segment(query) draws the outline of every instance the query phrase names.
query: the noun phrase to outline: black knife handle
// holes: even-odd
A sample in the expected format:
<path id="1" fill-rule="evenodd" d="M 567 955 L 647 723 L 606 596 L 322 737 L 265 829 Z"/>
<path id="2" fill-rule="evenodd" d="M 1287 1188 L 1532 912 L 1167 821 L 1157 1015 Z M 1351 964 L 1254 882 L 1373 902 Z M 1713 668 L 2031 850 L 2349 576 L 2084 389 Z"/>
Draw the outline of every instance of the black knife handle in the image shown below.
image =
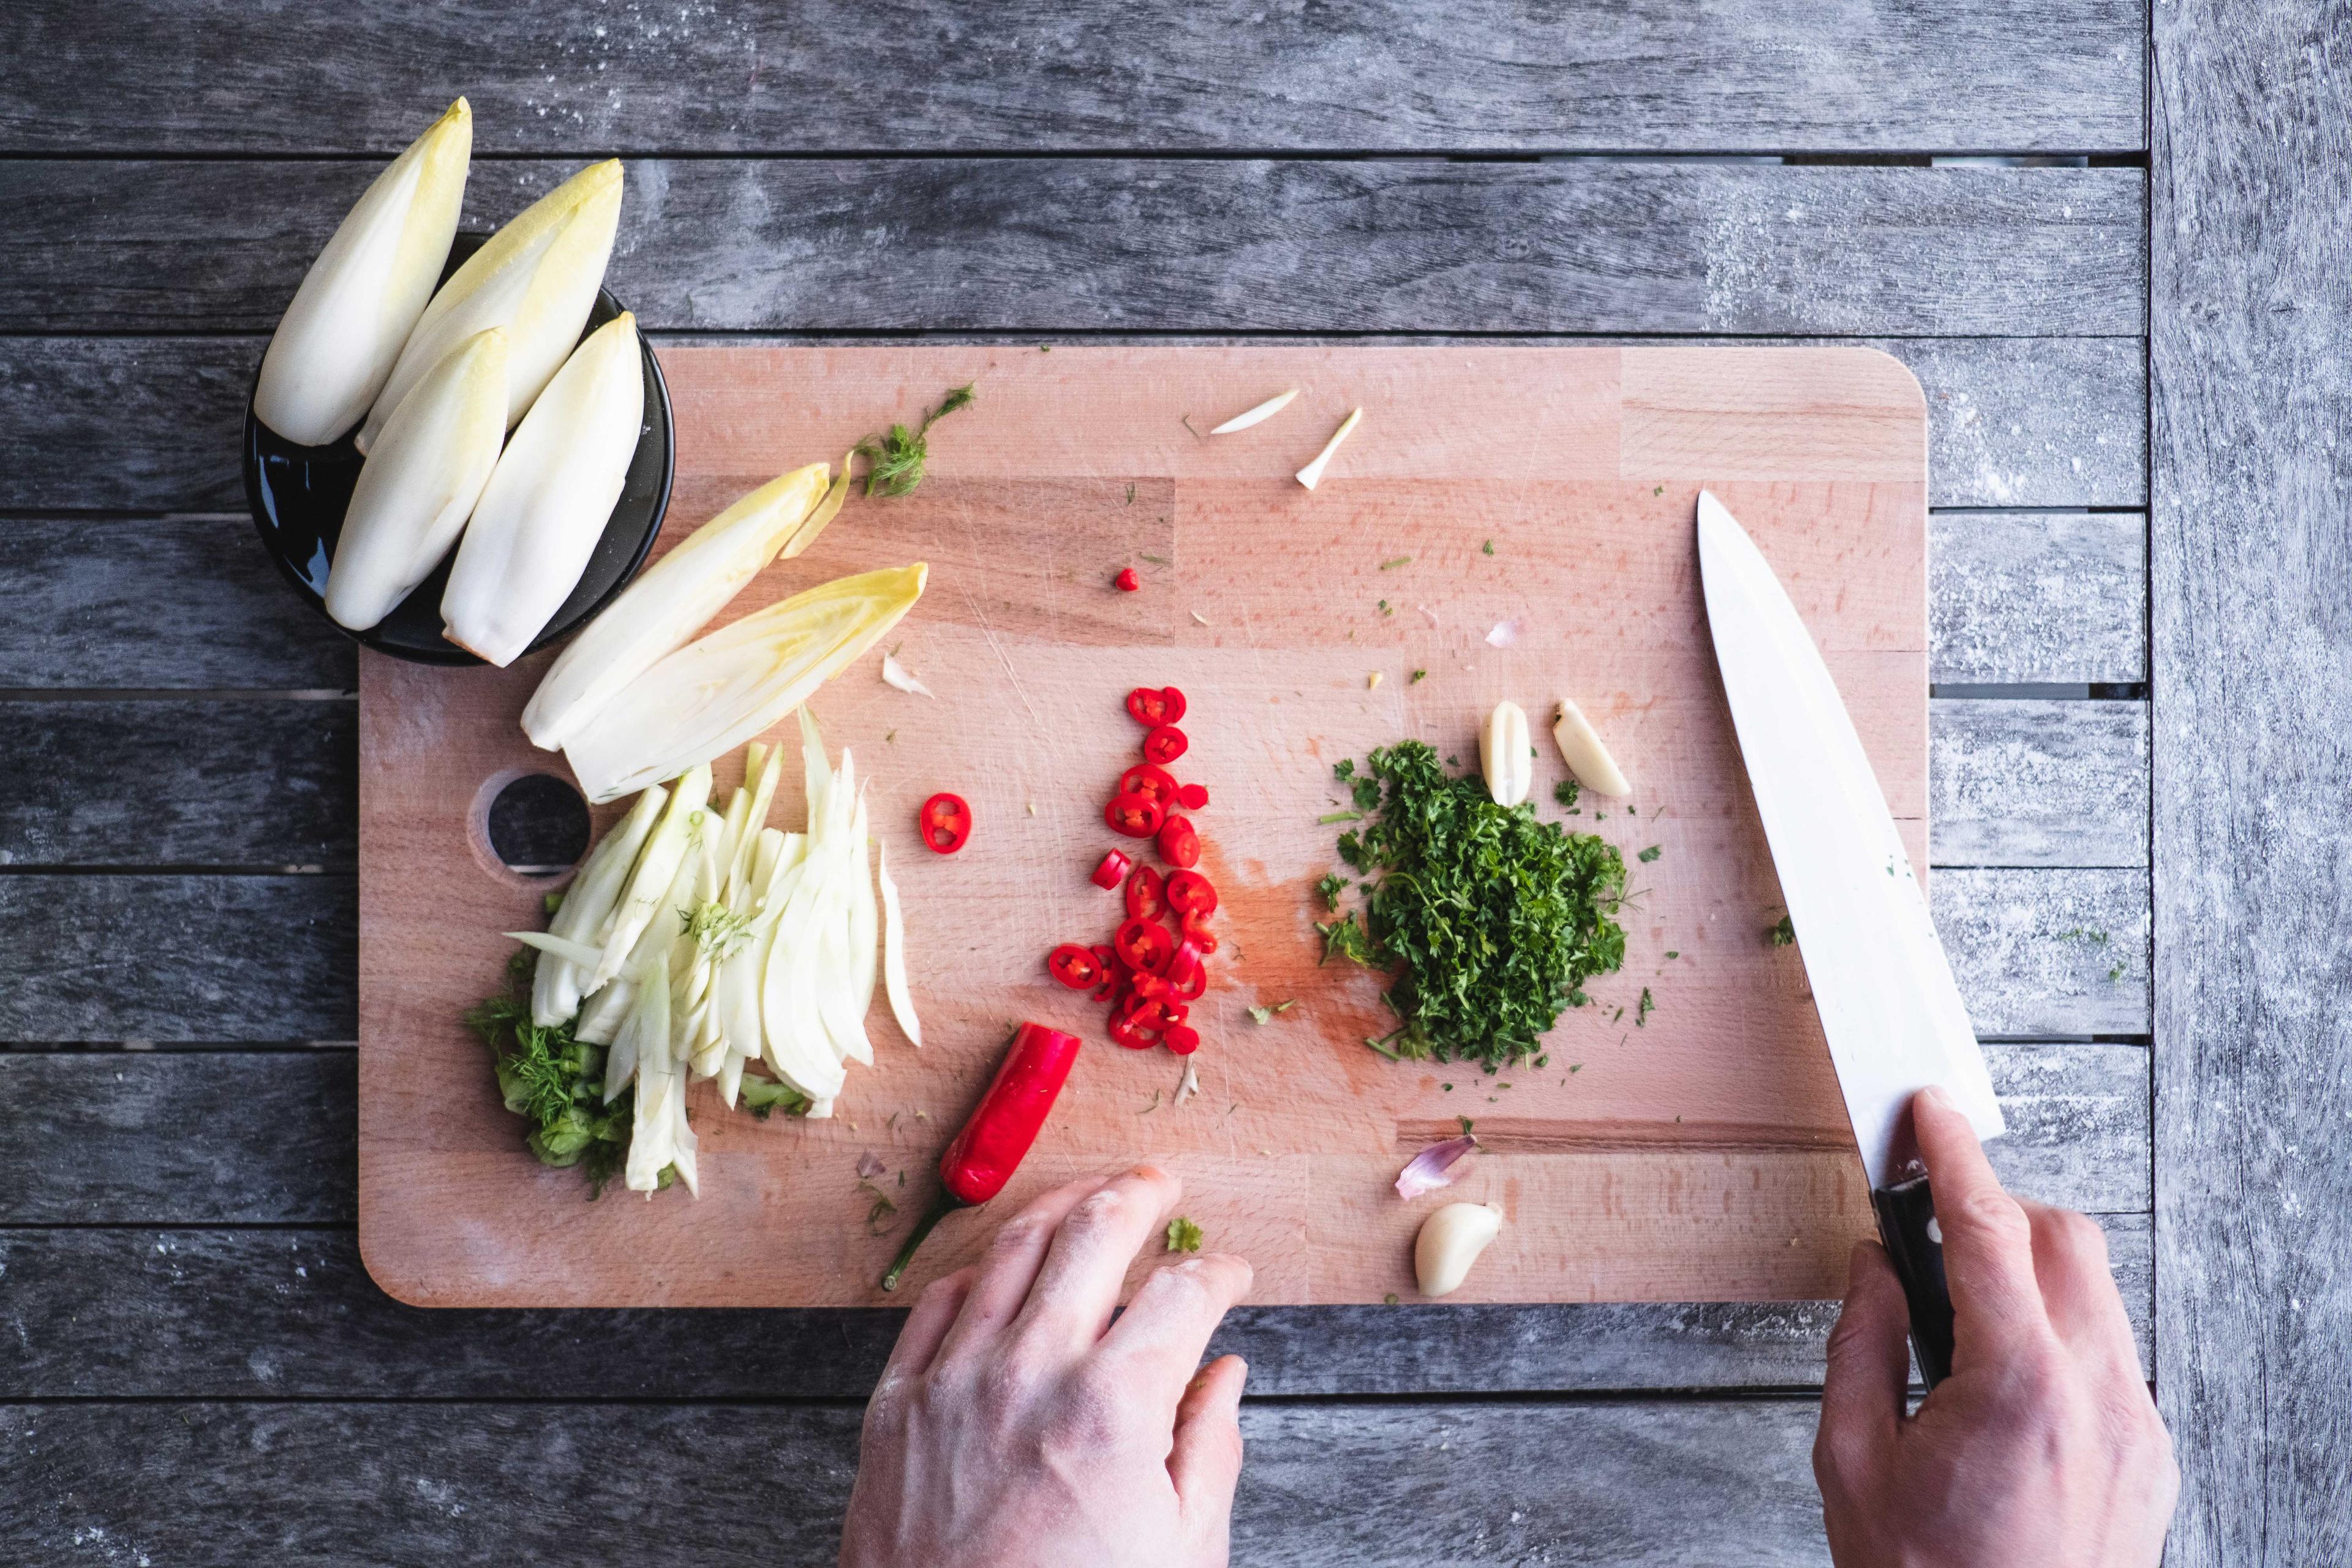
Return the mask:
<path id="1" fill-rule="evenodd" d="M 1911 1340 L 1924 1384 L 1930 1391 L 1950 1373 L 1954 1348 L 1954 1312 L 1948 1291 L 1941 1243 L 1927 1177 L 1923 1175 L 1871 1193 L 1880 1234 L 1908 1304 Z"/>

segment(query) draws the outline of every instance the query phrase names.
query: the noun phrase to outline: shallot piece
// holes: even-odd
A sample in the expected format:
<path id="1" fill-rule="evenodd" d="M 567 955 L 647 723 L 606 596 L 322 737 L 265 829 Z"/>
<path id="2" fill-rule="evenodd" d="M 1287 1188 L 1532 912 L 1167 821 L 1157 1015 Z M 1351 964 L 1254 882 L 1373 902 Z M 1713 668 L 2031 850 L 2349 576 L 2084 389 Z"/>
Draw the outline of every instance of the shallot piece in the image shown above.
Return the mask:
<path id="1" fill-rule="evenodd" d="M 1517 640 L 1519 630 L 1519 622 L 1514 618 L 1497 623 L 1486 635 L 1485 639 L 1488 646 L 1498 648 L 1509 647 Z"/>
<path id="2" fill-rule="evenodd" d="M 1181 1107 L 1191 1098 L 1201 1091 L 1194 1063 L 1188 1057 L 1183 1073 L 1172 1100 L 1174 1106 Z"/>
<path id="3" fill-rule="evenodd" d="M 879 1157 L 870 1151 L 862 1154 L 856 1166 L 856 1173 L 860 1179 L 869 1181 L 887 1173 L 887 1163 Z"/>
<path id="4" fill-rule="evenodd" d="M 1465 1134 L 1424 1148 L 1403 1168 L 1394 1184 L 1400 1198 L 1409 1201 L 1454 1183 L 1458 1173 L 1454 1167 L 1480 1145 L 1474 1135 Z"/>
<path id="5" fill-rule="evenodd" d="M 886 683 L 901 691 L 928 698 L 936 696 L 891 654 L 886 654 L 881 663 L 881 677 Z"/>

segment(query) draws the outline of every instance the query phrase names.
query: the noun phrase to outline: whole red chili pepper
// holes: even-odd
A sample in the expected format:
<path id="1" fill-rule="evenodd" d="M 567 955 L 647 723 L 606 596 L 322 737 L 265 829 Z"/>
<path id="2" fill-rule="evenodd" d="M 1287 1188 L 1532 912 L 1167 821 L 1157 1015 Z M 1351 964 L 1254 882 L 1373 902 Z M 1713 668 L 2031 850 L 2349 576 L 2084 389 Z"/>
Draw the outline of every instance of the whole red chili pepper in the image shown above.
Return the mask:
<path id="1" fill-rule="evenodd" d="M 894 1291 L 917 1248 L 941 1219 L 956 1209 L 985 1204 L 1000 1194 L 1034 1143 L 1075 1063 L 1081 1043 L 1076 1036 L 1030 1023 L 1023 1023 L 988 1089 L 940 1161 L 942 1194 L 915 1227 L 880 1283 L 883 1291 Z"/>

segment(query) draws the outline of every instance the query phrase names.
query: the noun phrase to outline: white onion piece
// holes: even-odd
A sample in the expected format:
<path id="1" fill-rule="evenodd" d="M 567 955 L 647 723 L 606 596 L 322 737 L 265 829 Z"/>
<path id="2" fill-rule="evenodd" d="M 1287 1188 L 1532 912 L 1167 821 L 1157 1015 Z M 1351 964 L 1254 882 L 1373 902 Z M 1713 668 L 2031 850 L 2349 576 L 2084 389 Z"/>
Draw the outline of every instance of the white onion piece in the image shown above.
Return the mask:
<path id="1" fill-rule="evenodd" d="M 1299 389 L 1293 387 L 1213 427 L 1209 434 L 1214 436 L 1242 431 L 1264 421 L 1281 410 L 1298 395 Z"/>

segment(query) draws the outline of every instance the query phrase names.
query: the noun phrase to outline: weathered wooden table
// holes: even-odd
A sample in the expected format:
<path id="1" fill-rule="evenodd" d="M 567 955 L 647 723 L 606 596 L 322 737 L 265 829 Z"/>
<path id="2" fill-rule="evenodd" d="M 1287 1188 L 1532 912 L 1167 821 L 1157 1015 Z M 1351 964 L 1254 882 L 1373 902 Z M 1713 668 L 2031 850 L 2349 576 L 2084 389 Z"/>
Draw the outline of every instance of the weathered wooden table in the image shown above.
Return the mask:
<path id="1" fill-rule="evenodd" d="M 418 1313 L 383 1298 L 357 1258 L 353 1215 L 354 660 L 280 589 L 242 516 L 234 457 L 245 389 L 275 313 L 371 165 L 461 90 L 478 113 L 469 222 L 497 217 L 589 155 L 626 155 L 633 185 L 612 280 L 660 340 L 1252 338 L 1874 342 L 1916 370 L 1933 412 L 1934 902 L 2016 1128 L 1996 1161 L 2018 1187 L 2099 1215 L 2189 1476 L 2173 1561 L 2319 1564 L 2352 1552 L 2340 1392 L 2352 1362 L 2345 1079 L 2352 594 L 2347 594 L 2347 72 L 2342 16 L 2313 5 L 2127 0 L 1379 5 L 1370 7 L 606 4 L 568 7 L 26 2 L 0 26 L 0 1561 L 42 1564 L 830 1561 L 864 1394 L 896 1329 L 890 1313 Z M 1817 1563 L 1825 1557 L 1806 1459 L 1830 1305 L 1244 1310 L 1222 1337 L 1254 1365 L 1236 1558 L 1245 1563 Z"/>

